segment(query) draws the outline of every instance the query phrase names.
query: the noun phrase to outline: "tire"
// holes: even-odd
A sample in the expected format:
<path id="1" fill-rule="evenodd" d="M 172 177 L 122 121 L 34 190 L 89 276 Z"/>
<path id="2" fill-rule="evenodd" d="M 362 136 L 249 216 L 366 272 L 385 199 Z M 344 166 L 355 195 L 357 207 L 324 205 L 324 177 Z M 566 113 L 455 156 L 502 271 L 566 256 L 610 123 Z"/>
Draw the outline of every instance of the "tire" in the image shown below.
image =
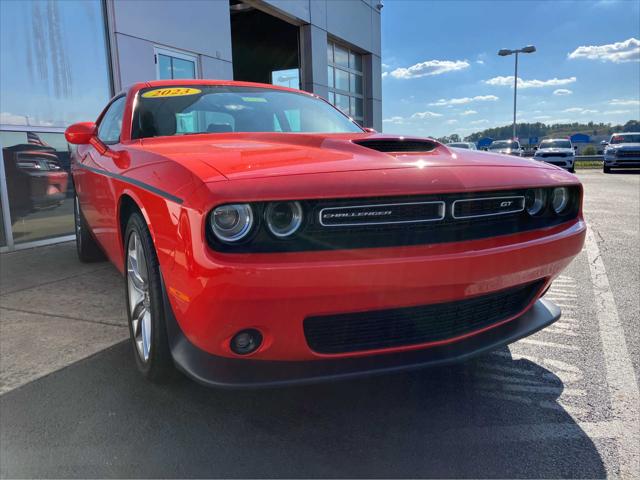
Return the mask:
<path id="1" fill-rule="evenodd" d="M 144 377 L 153 382 L 162 383 L 172 378 L 175 371 L 168 341 L 163 304 L 160 269 L 152 239 L 147 226 L 141 214 L 134 212 L 129 218 L 125 229 L 124 268 L 125 276 L 124 283 L 129 330 L 137 368 Z"/>
<path id="2" fill-rule="evenodd" d="M 573 165 L 568 171 L 571 173 L 575 173 L 575 168 Z"/>
<path id="3" fill-rule="evenodd" d="M 607 174 L 611 172 L 611 167 L 609 167 L 605 165 L 603 167 L 603 173 Z"/>
<path id="4" fill-rule="evenodd" d="M 93 236 L 82 213 L 77 195 L 76 193 L 74 196 L 74 221 L 76 237 L 76 244 L 77 254 L 80 261 L 86 263 L 96 262 L 105 260 L 105 256 L 104 253 Z"/>

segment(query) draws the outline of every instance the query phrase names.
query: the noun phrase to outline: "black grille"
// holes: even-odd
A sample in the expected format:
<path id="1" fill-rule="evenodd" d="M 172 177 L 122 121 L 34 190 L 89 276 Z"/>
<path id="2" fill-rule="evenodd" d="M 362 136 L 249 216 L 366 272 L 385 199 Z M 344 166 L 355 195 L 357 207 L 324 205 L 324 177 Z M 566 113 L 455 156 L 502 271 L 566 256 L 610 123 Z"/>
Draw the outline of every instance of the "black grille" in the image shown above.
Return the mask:
<path id="1" fill-rule="evenodd" d="M 467 218 L 481 217 L 519 212 L 523 211 L 525 201 L 523 196 L 503 196 L 505 197 L 483 198 L 479 198 L 459 200 L 455 201 L 453 205 L 453 209 L 454 217 L 458 219 Z"/>
<path id="2" fill-rule="evenodd" d="M 539 155 L 539 156 L 543 158 L 554 157 L 563 157 L 570 156 L 569 154 L 563 153 L 543 153 Z"/>
<path id="3" fill-rule="evenodd" d="M 338 227 L 391 224 L 416 223 L 440 220 L 445 216 L 445 203 L 441 201 L 434 202 L 418 202 L 362 205 L 331 207 L 320 210 L 319 215 L 319 221 L 322 226 L 331 227 Z"/>
<path id="4" fill-rule="evenodd" d="M 517 203 L 492 210 L 484 200 L 494 197 L 525 197 L 525 190 L 514 190 L 448 194 L 365 198 L 300 200 L 304 213 L 303 224 L 295 234 L 285 238 L 276 238 L 265 228 L 264 211 L 268 202 L 257 202 L 252 204 L 257 225 L 245 240 L 236 244 L 221 243 L 207 228 L 207 239 L 214 250 L 232 253 L 285 252 L 351 249 L 419 245 L 461 241 L 494 237 L 554 226 L 573 219 L 578 215 L 580 204 L 580 189 L 571 186 L 571 204 L 565 215 L 556 215 L 548 204 L 539 215 L 531 216 Z M 347 217 L 326 219 L 331 222 L 346 222 L 339 225 L 329 225 L 321 215 L 323 211 L 344 211 L 348 213 L 371 212 L 384 213 L 369 223 L 361 216 L 361 222 L 351 222 Z M 479 209 L 491 215 L 453 218 L 454 201 L 473 199 L 465 209 Z M 381 212 L 374 205 L 395 204 L 391 215 Z M 431 206 L 405 209 L 397 206 L 410 203 L 427 204 Z M 439 213 L 436 208 L 444 202 L 444 218 L 433 218 Z M 355 206 L 368 207 L 361 210 L 351 210 Z M 385 217 L 394 221 L 383 221 Z"/>
<path id="5" fill-rule="evenodd" d="M 433 150 L 437 145 L 436 143 L 431 141 L 409 140 L 397 140 L 393 139 L 387 140 L 381 139 L 379 140 L 373 139 L 371 140 L 366 140 L 354 142 L 359 145 L 368 148 L 382 152 L 427 152 Z"/>
<path id="6" fill-rule="evenodd" d="M 517 315 L 523 311 L 541 289 L 543 281 L 538 281 L 533 283 L 461 301 L 395 309 L 324 316 L 310 317 L 304 320 L 304 330 L 307 342 L 311 349 L 317 353 L 334 354 L 413 345 L 449 339 L 476 331 Z"/>
<path id="7" fill-rule="evenodd" d="M 621 157 L 640 157 L 640 150 L 619 150 L 616 152 L 616 156 Z"/>

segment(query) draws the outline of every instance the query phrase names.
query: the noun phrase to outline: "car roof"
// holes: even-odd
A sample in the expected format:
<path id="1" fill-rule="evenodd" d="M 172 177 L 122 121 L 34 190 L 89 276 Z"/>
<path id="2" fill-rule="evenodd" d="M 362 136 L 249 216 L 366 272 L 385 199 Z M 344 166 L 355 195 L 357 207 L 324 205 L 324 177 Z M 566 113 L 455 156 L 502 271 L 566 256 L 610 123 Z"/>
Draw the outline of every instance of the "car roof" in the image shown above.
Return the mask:
<path id="1" fill-rule="evenodd" d="M 541 141 L 567 141 L 571 142 L 571 140 L 567 138 L 546 138 Z"/>

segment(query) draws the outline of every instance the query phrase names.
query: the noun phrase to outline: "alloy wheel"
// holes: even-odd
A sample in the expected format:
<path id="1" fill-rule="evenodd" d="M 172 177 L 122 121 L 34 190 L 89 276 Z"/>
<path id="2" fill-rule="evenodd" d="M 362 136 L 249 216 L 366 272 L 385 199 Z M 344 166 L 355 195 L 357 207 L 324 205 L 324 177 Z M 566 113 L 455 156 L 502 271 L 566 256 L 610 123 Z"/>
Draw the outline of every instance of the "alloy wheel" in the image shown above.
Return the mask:
<path id="1" fill-rule="evenodd" d="M 129 237 L 127 247 L 127 276 L 129 311 L 133 336 L 139 357 L 143 362 L 147 362 L 149 358 L 151 345 L 151 305 L 147 262 L 139 235 L 134 230 Z"/>

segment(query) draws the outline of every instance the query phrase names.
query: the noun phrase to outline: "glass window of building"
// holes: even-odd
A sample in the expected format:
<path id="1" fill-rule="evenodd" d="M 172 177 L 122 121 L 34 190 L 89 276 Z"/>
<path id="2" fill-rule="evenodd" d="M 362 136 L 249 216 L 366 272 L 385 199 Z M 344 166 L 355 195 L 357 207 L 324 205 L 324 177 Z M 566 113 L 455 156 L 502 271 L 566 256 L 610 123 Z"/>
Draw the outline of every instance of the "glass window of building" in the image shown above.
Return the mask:
<path id="1" fill-rule="evenodd" d="M 329 41 L 327 50 L 328 60 L 328 85 L 329 89 L 328 100 L 345 113 L 360 123 L 364 121 L 363 72 L 363 66 L 362 55 L 346 47 L 334 42 Z"/>
<path id="2" fill-rule="evenodd" d="M 69 235 L 74 232 L 73 209 L 73 198 L 74 194 L 70 172 L 70 149 L 62 133 L 48 133 L 29 131 L 0 131 L 0 141 L 6 178 L 6 184 L 9 203 L 9 212 L 2 212 L 9 215 L 13 240 L 17 244 Z"/>
<path id="3" fill-rule="evenodd" d="M 193 79 L 197 78 L 197 60 L 196 56 L 170 50 L 155 48 L 155 58 L 157 69 L 157 78 L 161 80 L 166 79 Z"/>
<path id="4" fill-rule="evenodd" d="M 47 127 L 65 127 L 74 122 L 95 120 L 111 95 L 110 80 L 106 42 L 106 29 L 103 16 L 102 1 L 96 0 L 43 1 L 36 0 L 22 2 L 0 1 L 0 101 L 2 108 L 0 115 L 0 125 Z"/>
<path id="5" fill-rule="evenodd" d="M 1 208 L 5 221 L 0 232 L 0 246 L 4 247 L 73 234 L 73 189 L 69 171 L 70 149 L 64 138 L 64 127 L 79 121 L 94 121 L 112 94 L 103 0 L 78 0 L 56 1 L 33 0 L 29 1 L 0 1 L 0 132 L 0 143 L 6 183 L 0 186 L 9 202 Z"/>

